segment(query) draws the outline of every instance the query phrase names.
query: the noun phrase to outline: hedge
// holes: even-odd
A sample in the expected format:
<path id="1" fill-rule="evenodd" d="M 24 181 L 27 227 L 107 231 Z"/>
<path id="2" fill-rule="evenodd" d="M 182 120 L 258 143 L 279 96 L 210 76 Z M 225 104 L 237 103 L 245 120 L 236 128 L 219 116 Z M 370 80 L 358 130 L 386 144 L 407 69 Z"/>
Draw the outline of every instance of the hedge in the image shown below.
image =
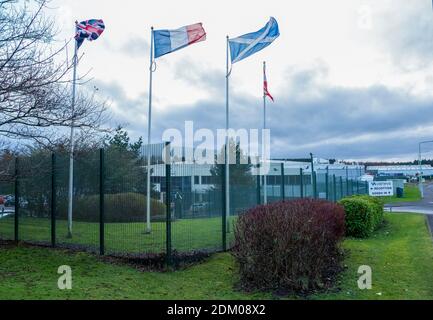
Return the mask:
<path id="1" fill-rule="evenodd" d="M 371 206 L 373 211 L 374 221 L 374 230 L 376 230 L 380 227 L 383 222 L 384 216 L 384 203 L 382 199 L 377 197 L 373 197 L 366 195 L 356 195 L 351 198 L 358 198 L 366 200 L 370 203 Z"/>
<path id="2" fill-rule="evenodd" d="M 373 197 L 363 195 L 361 196 L 354 196 L 342 199 L 339 203 L 344 207 L 346 218 L 346 235 L 349 236 L 359 238 L 368 238 L 373 232 L 379 228 L 383 221 L 384 206 L 381 200 Z"/>
<path id="3" fill-rule="evenodd" d="M 105 202 L 105 222 L 110 223 L 120 223 L 141 222 L 145 222 L 146 218 L 146 196 L 136 193 L 123 193 L 119 194 L 106 194 L 104 198 Z M 100 200 L 99 195 L 94 195 L 90 196 L 86 196 L 75 199 L 73 212 L 75 221 L 92 222 L 99 222 L 99 206 Z M 154 199 L 151 199 L 151 215 L 154 221 L 157 220 L 165 219 L 166 211 L 166 205 Z M 67 215 L 67 209 L 66 204 L 64 201 L 59 207 L 59 216 L 65 218 Z"/>
<path id="4" fill-rule="evenodd" d="M 249 210 L 237 220 L 235 227 L 235 240 L 232 253 L 239 267 L 239 286 L 246 291 L 258 290 L 283 292 L 306 293 L 331 286 L 335 275 L 341 270 L 340 265 L 342 257 L 339 245 L 344 236 L 345 231 L 344 210 L 340 205 L 320 200 L 302 199 L 303 200 L 285 201 L 257 207 Z"/>

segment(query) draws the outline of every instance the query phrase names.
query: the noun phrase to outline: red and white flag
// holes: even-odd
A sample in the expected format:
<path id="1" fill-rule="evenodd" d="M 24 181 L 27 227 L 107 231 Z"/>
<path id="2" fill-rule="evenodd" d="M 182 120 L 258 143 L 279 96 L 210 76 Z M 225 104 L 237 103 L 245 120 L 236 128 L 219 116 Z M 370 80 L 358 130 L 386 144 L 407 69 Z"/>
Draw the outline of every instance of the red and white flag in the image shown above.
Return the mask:
<path id="1" fill-rule="evenodd" d="M 267 95 L 274 103 L 274 99 L 273 96 L 269 93 L 268 88 L 268 84 L 266 74 L 266 65 L 264 65 L 264 94 L 265 98 Z"/>

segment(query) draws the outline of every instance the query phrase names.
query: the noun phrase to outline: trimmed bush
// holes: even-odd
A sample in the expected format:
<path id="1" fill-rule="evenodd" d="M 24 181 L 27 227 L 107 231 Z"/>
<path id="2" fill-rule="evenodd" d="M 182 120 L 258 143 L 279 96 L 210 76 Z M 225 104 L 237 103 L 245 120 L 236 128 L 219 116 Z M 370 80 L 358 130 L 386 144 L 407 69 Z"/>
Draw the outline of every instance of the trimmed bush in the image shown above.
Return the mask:
<path id="1" fill-rule="evenodd" d="M 379 228 L 383 221 L 384 213 L 384 205 L 381 199 L 364 195 L 358 195 L 343 199 L 339 203 L 345 208 L 346 218 L 346 235 L 348 236 L 360 238 L 368 238 L 373 232 Z"/>
<path id="2" fill-rule="evenodd" d="M 306 293 L 331 286 L 335 275 L 341 270 L 340 265 L 342 256 L 339 244 L 344 236 L 345 230 L 344 211 L 341 206 L 327 201 L 308 199 L 285 201 L 257 207 L 249 210 L 239 218 L 235 226 L 235 241 L 232 253 L 239 267 L 240 281 L 239 286 L 246 291 L 257 290 L 302 293 Z"/>
<path id="3" fill-rule="evenodd" d="M 374 230 L 376 230 L 382 225 L 384 218 L 384 203 L 382 199 L 377 197 L 373 197 L 366 195 L 358 195 L 352 197 L 357 198 L 363 199 L 368 201 L 371 207 L 371 210 L 373 210 L 374 222 Z"/>
<path id="4" fill-rule="evenodd" d="M 357 238 L 367 238 L 371 235 L 374 230 L 375 219 L 370 204 L 367 200 L 359 198 L 345 198 L 339 202 L 344 208 L 345 212 L 346 230 L 346 236 L 356 237 Z"/>
<path id="5" fill-rule="evenodd" d="M 105 221 L 108 223 L 119 223 L 144 222 L 146 218 L 146 196 L 135 193 L 123 193 L 119 194 L 105 194 Z M 93 195 L 78 198 L 74 202 L 74 221 L 91 222 L 99 222 L 99 195 Z M 151 215 L 154 221 L 157 219 L 165 219 L 166 211 L 166 205 L 154 199 L 151 199 Z M 66 218 L 67 212 L 66 201 L 59 209 L 59 213 L 60 217 Z"/>

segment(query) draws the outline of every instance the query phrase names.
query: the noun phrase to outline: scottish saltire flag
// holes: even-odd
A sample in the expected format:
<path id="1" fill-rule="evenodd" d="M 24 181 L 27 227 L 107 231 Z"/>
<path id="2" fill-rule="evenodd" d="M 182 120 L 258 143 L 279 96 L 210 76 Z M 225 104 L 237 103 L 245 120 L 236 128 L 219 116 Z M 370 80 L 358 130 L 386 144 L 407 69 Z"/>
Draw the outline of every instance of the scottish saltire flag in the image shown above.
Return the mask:
<path id="1" fill-rule="evenodd" d="M 274 103 L 274 99 L 273 96 L 269 93 L 268 88 L 268 84 L 266 74 L 266 68 L 264 65 L 264 94 L 265 98 L 267 95 Z"/>
<path id="2" fill-rule="evenodd" d="M 154 41 L 155 59 L 169 53 L 176 51 L 185 47 L 192 44 L 206 40 L 206 33 L 201 23 L 185 26 L 175 30 L 154 30 Z"/>
<path id="3" fill-rule="evenodd" d="M 86 38 L 90 41 L 92 41 L 98 39 L 105 29 L 105 26 L 103 20 L 99 19 L 92 19 L 84 21 L 80 22 L 81 23 L 76 22 L 76 34 L 75 38 L 77 42 L 77 47 L 79 48 L 83 43 Z"/>
<path id="4" fill-rule="evenodd" d="M 229 40 L 230 48 L 231 60 L 233 64 L 242 60 L 265 48 L 271 44 L 280 35 L 279 30 L 278 24 L 275 18 L 271 17 L 269 22 L 263 28 L 256 32 L 251 33 Z"/>

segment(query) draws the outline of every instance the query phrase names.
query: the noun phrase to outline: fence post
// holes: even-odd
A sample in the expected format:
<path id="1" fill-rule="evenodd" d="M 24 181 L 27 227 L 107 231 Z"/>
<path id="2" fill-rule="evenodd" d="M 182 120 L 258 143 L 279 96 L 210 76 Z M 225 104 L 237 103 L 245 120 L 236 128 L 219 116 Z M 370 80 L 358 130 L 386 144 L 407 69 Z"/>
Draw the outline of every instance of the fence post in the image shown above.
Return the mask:
<path id="1" fill-rule="evenodd" d="M 100 236 L 100 255 L 105 255 L 105 153 L 103 148 L 101 148 L 100 151 L 100 170 L 99 174 L 100 182 L 99 180 L 100 190 L 99 189 L 100 196 L 99 194 L 100 201 L 99 205 L 100 215 L 100 228 L 99 232 Z"/>
<path id="2" fill-rule="evenodd" d="M 311 173 L 312 189 L 314 199 L 318 198 L 317 197 L 317 184 L 315 172 L 314 167 L 314 158 L 313 153 L 310 153 L 311 163 Z"/>
<path id="3" fill-rule="evenodd" d="M 53 151 L 51 158 L 51 211 L 51 241 L 52 247 L 56 247 L 56 156 L 54 152 Z"/>
<path id="4" fill-rule="evenodd" d="M 334 197 L 334 202 L 337 202 L 337 188 L 336 177 L 334 173 L 333 178 L 333 187 L 334 195 L 333 199 Z"/>
<path id="5" fill-rule="evenodd" d="M 301 167 L 300 172 L 300 197 L 301 199 L 304 198 L 304 187 L 303 174 L 303 170 Z"/>
<path id="6" fill-rule="evenodd" d="M 325 182 L 326 186 L 325 188 L 326 196 L 326 200 L 330 200 L 329 193 L 329 167 L 327 167 L 326 170 Z"/>
<path id="7" fill-rule="evenodd" d="M 168 266 L 172 266 L 172 248 L 171 219 L 172 221 L 171 212 L 171 165 L 167 163 L 165 167 L 166 169 L 166 223 L 166 262 Z"/>
<path id="8" fill-rule="evenodd" d="M 343 179 L 340 175 L 340 190 L 341 198 L 344 198 L 344 192 L 343 183 Z"/>
<path id="9" fill-rule="evenodd" d="M 261 180 L 260 171 L 259 169 L 256 178 L 256 191 L 257 201 L 257 205 L 261 205 L 261 193 L 260 189 L 261 185 Z"/>
<path id="10" fill-rule="evenodd" d="M 359 180 L 356 181 L 357 194 L 358 194 L 359 196 L 360 192 Z"/>
<path id="11" fill-rule="evenodd" d="M 369 182 L 367 181 L 365 181 L 365 191 L 366 189 L 365 194 L 369 195 Z"/>
<path id="12" fill-rule="evenodd" d="M 221 178 L 222 202 L 222 248 L 224 252 L 227 251 L 227 217 L 226 196 L 226 166 L 224 165 L 220 165 Z M 260 179 L 260 175 L 258 175 L 258 179 Z M 259 186 L 260 188 L 260 184 L 259 182 Z M 260 193 L 260 189 L 258 192 Z M 260 203 L 260 199 L 259 197 L 259 201 Z"/>
<path id="13" fill-rule="evenodd" d="M 18 170 L 19 163 L 19 159 L 17 156 L 15 159 L 15 206 L 14 227 L 14 239 L 16 242 L 19 241 L 19 205 L 20 207 L 19 200 L 19 176 L 18 178 L 19 172 L 19 168 Z"/>
<path id="14" fill-rule="evenodd" d="M 313 193 L 314 199 L 317 199 L 318 198 L 317 189 L 317 179 L 316 172 L 312 172 L 313 189 Z"/>
<path id="15" fill-rule="evenodd" d="M 281 200 L 285 201 L 285 178 L 284 163 L 281 163 Z"/>
<path id="16" fill-rule="evenodd" d="M 349 170 L 347 165 L 346 168 L 346 196 L 349 196 Z"/>

